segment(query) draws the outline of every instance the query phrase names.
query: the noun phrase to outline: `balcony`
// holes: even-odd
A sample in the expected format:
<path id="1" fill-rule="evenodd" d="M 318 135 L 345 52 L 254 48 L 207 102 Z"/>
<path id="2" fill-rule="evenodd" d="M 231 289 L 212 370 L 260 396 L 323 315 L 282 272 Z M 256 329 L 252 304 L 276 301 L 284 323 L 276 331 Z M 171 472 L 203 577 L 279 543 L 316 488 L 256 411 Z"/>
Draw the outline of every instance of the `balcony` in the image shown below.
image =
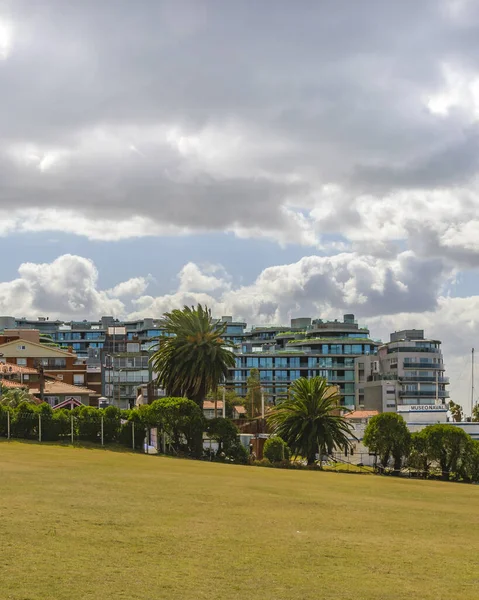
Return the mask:
<path id="1" fill-rule="evenodd" d="M 405 382 L 427 382 L 436 383 L 434 382 L 445 384 L 449 384 L 449 377 L 440 376 L 436 378 L 437 377 L 423 376 L 407 376 L 403 377 L 399 377 L 400 381 Z"/>
<path id="2" fill-rule="evenodd" d="M 433 369 L 444 370 L 444 366 L 443 363 L 433 363 L 413 362 L 408 362 L 403 365 L 405 369 Z"/>
<path id="3" fill-rule="evenodd" d="M 398 393 L 402 397 L 421 397 L 434 399 L 437 395 L 438 398 L 449 398 L 449 392 L 445 390 L 439 390 L 438 392 L 434 391 L 417 391 L 419 390 L 411 391 L 402 390 Z"/>
<path id="4" fill-rule="evenodd" d="M 399 352 L 424 353 L 439 353 L 442 351 L 438 348 L 427 348 L 412 346 L 401 346 L 403 347 L 389 348 L 388 346 L 387 354 L 393 354 Z"/>

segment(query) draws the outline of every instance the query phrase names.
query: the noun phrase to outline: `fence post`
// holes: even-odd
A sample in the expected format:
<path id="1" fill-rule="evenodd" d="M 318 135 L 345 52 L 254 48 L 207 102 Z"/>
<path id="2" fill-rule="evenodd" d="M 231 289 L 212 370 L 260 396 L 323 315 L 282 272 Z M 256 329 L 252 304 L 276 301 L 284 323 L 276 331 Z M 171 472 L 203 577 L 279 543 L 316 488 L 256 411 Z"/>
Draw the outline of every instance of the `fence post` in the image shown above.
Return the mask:
<path id="1" fill-rule="evenodd" d="M 73 446 L 74 442 L 74 418 L 72 414 L 71 416 L 71 443 Z"/>
<path id="2" fill-rule="evenodd" d="M 40 412 L 38 416 L 39 422 L 39 434 L 38 432 L 39 438 L 39 442 L 43 441 L 42 440 L 42 428 L 41 415 Z"/>
<path id="3" fill-rule="evenodd" d="M 104 418 L 102 414 L 101 419 L 101 444 L 103 447 L 104 443 Z"/>
<path id="4" fill-rule="evenodd" d="M 8 409 L 7 414 L 7 439 L 10 439 L 10 412 Z"/>
<path id="5" fill-rule="evenodd" d="M 136 422 L 132 421 L 132 446 L 133 452 L 135 449 L 135 423 Z"/>

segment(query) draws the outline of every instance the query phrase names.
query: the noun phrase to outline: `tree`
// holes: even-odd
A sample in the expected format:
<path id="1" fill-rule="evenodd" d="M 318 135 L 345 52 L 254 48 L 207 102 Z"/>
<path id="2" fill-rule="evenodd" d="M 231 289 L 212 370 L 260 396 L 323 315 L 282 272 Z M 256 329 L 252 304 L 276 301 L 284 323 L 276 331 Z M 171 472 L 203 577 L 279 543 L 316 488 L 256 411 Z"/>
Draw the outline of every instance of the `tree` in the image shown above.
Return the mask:
<path id="1" fill-rule="evenodd" d="M 431 462 L 429 453 L 427 436 L 424 434 L 424 430 L 419 431 L 411 434 L 411 443 L 410 452 L 408 460 L 408 466 L 419 471 L 425 476 L 429 471 Z"/>
<path id="2" fill-rule="evenodd" d="M 368 447 L 370 451 L 378 455 L 383 468 L 386 468 L 392 456 L 394 463 L 394 471 L 397 472 L 401 469 L 403 457 L 408 457 L 411 443 L 411 435 L 403 418 L 399 415 L 395 413 L 382 413 L 371 418 L 365 430 L 363 441 L 364 445 Z"/>
<path id="3" fill-rule="evenodd" d="M 198 304 L 197 308 L 185 306 L 182 310 L 177 309 L 163 315 L 159 325 L 166 335 L 159 340 L 157 349 L 151 357 L 152 368 L 157 374 L 157 381 L 166 391 L 169 396 L 191 398 L 202 410 L 205 397 L 209 390 L 216 391 L 220 381 L 228 376 L 228 369 L 235 364 L 234 354 L 230 349 L 231 344 L 222 338 L 226 328 L 226 323 L 220 323 L 213 319 L 209 309 Z"/>
<path id="4" fill-rule="evenodd" d="M 198 455 L 198 449 L 197 440 L 200 439 L 202 445 L 202 433 L 205 427 L 205 421 L 202 410 L 194 401 L 184 398 L 168 397 L 156 400 L 151 404 L 150 408 L 152 421 L 156 423 L 158 427 L 166 433 L 172 442 L 177 451 L 184 449 L 189 452 L 194 452 Z"/>
<path id="5" fill-rule="evenodd" d="M 448 479 L 451 473 L 458 473 L 461 468 L 461 464 L 467 454 L 471 449 L 472 439 L 461 429 L 453 425 L 443 424 L 425 426 L 423 433 L 426 438 L 428 456 L 431 461 L 435 461 L 439 463 L 444 479 Z"/>
<path id="6" fill-rule="evenodd" d="M 290 456 L 290 450 L 285 441 L 279 436 L 275 435 L 267 439 L 264 445 L 263 452 L 263 456 L 271 462 L 279 462 L 285 460 L 289 460 Z"/>
<path id="7" fill-rule="evenodd" d="M 220 418 L 213 418 L 208 421 L 207 426 L 207 430 L 209 437 L 218 443 L 218 449 L 217 453 L 219 454 L 224 450 L 228 450 L 230 446 L 236 442 L 239 431 L 235 424 L 230 419 Z"/>
<path id="8" fill-rule="evenodd" d="M 33 404 L 32 398 L 27 390 L 22 388 L 7 388 L 2 386 L 2 392 L 0 400 L 0 404 L 6 407 L 13 408 L 17 408 L 20 404 L 25 402 Z"/>
<path id="9" fill-rule="evenodd" d="M 253 368 L 250 372 L 247 382 L 246 411 L 248 411 L 250 418 L 254 418 L 261 414 L 262 400 L 262 393 L 259 369 Z"/>
<path id="10" fill-rule="evenodd" d="M 478 422 L 479 420 L 479 404 L 475 404 L 475 405 L 472 411 L 472 421 L 474 422 Z"/>
<path id="11" fill-rule="evenodd" d="M 339 395 L 336 388 L 328 385 L 325 379 L 321 377 L 315 377 L 310 379 L 300 378 L 294 381 L 290 387 L 290 397 L 278 405 L 272 408 L 267 418 L 269 424 L 275 434 L 280 436 L 290 448 L 294 456 L 302 456 L 306 458 L 308 465 L 314 464 L 318 452 L 321 460 L 325 454 L 330 454 L 337 448 L 351 448 L 351 426 L 345 418 L 339 414 Z"/>
<path id="12" fill-rule="evenodd" d="M 451 413 L 454 422 L 459 422 L 463 420 L 463 409 L 461 405 L 455 403 L 451 400 L 449 403 L 449 410 Z"/>

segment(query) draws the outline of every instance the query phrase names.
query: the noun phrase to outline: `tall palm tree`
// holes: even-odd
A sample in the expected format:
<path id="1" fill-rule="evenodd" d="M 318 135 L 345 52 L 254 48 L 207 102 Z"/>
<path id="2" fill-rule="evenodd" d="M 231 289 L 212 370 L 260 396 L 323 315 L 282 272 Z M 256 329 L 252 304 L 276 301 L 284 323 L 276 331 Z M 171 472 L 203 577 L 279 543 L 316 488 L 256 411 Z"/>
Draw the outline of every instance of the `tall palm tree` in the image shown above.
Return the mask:
<path id="1" fill-rule="evenodd" d="M 213 319 L 209 309 L 198 304 L 197 308 L 185 306 L 182 310 L 176 309 L 163 315 L 159 325 L 164 333 L 158 344 L 157 349 L 150 359 L 152 367 L 157 376 L 157 382 L 171 396 L 183 396 L 193 400 L 202 408 L 205 397 L 209 391 L 215 393 L 219 382 L 228 375 L 228 368 L 234 366 L 235 360 L 233 353 L 228 347 L 233 345 L 222 338 L 227 325 Z"/>
<path id="2" fill-rule="evenodd" d="M 349 448 L 351 444 L 351 426 L 344 417 L 339 414 L 339 395 L 336 388 L 328 385 L 325 379 L 320 377 L 296 379 L 291 385 L 289 398 L 273 408 L 267 418 L 272 430 L 286 442 L 295 456 L 299 455 L 306 458 L 308 465 L 314 464 L 318 452 L 321 460 L 323 455 L 332 453 L 335 448 Z"/>

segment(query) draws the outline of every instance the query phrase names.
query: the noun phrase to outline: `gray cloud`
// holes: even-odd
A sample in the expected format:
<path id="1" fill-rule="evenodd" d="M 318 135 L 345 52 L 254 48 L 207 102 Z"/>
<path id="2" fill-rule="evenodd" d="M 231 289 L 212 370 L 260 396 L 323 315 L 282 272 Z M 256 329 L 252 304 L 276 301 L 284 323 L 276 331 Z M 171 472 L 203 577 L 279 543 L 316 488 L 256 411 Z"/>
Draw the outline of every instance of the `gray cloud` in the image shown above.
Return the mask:
<path id="1" fill-rule="evenodd" d="M 377 211 L 384 204 L 384 195 L 399 190 L 429 191 L 438 186 L 446 190 L 469 185 L 477 172 L 477 137 L 468 83 L 477 71 L 479 13 L 473 2 L 456 3 L 436 0 L 388 2 L 379 1 L 320 3 L 309 0 L 298 5 L 282 0 L 271 5 L 257 2 L 221 3 L 210 0 L 163 2 L 153 0 L 68 3 L 58 0 L 35 3 L 17 0 L 6 15 L 13 25 L 11 52 L 0 64 L 0 86 L 9 92 L 0 97 L 0 205 L 24 209 L 56 210 L 59 216 L 49 227 L 63 228 L 68 220 L 61 211 L 69 209 L 86 222 L 78 232 L 88 234 L 88 224 L 104 219 L 118 221 L 117 237 L 127 236 L 132 215 L 150 221 L 137 235 L 160 233 L 166 230 L 227 231 L 311 244 L 323 233 L 339 233 L 354 241 L 350 229 L 362 229 L 370 242 L 375 236 L 368 232 L 367 215 L 357 208 L 358 198 L 371 193 Z M 428 100 L 447 91 L 444 64 L 460 73 L 462 96 L 441 116 L 428 109 Z M 326 184 L 340 188 L 342 201 L 329 202 L 322 191 Z M 409 239 L 408 229 L 404 226 L 399 239 Z M 442 235 L 439 217 L 434 230 Z M 4 231 L 18 227 L 3 223 Z M 439 246 L 438 257 L 447 252 Z"/>

